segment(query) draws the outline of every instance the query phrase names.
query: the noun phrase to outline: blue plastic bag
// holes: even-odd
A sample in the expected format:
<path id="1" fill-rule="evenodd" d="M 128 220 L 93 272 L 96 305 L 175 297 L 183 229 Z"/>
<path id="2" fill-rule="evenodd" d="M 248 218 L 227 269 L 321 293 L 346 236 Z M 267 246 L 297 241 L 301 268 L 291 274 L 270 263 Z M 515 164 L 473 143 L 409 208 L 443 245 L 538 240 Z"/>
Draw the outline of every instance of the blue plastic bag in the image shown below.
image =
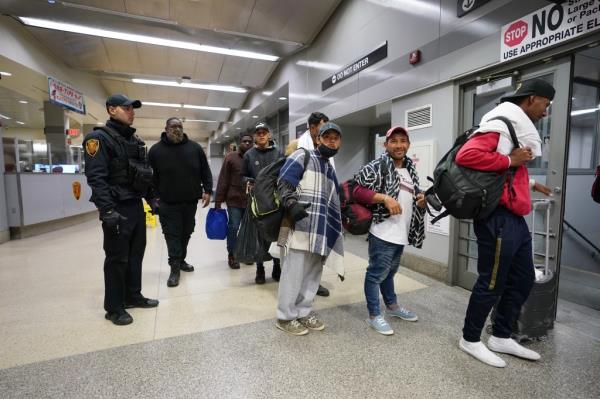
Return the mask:
<path id="1" fill-rule="evenodd" d="M 210 208 L 207 216 L 205 228 L 208 239 L 223 240 L 227 237 L 228 227 L 228 222 L 226 210 L 222 209 L 214 208 Z"/>

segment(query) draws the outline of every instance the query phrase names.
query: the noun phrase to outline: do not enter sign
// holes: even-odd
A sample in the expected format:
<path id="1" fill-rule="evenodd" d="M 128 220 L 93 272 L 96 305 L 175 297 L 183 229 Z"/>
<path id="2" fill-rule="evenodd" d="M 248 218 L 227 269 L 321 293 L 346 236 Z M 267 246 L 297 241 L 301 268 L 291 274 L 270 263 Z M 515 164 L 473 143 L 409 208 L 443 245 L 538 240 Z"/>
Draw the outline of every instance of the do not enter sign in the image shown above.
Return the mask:
<path id="1" fill-rule="evenodd" d="M 506 31 L 504 35 L 504 43 L 509 47 L 513 47 L 519 44 L 527 37 L 528 29 L 528 24 L 521 20 L 510 25 Z"/>

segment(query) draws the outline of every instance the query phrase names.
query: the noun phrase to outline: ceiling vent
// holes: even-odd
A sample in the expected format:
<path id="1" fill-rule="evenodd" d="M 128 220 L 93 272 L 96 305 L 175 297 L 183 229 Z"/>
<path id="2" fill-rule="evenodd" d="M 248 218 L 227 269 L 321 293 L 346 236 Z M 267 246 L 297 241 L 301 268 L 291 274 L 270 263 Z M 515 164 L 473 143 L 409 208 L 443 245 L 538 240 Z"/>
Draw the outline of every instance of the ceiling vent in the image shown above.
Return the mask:
<path id="1" fill-rule="evenodd" d="M 405 124 L 408 130 L 413 130 L 430 127 L 432 126 L 432 105 L 428 104 L 411 110 L 407 110 L 405 114 Z"/>

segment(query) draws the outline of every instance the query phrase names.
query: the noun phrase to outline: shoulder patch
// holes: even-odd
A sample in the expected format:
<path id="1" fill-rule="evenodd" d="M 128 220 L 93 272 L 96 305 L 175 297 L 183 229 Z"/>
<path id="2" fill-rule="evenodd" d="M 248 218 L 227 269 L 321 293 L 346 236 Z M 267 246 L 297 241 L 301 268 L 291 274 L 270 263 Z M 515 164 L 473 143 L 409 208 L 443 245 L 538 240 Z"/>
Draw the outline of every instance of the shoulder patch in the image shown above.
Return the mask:
<path id="1" fill-rule="evenodd" d="M 97 139 L 88 139 L 86 142 L 85 147 L 86 151 L 89 156 L 94 157 L 98 151 L 100 146 L 100 141 Z"/>

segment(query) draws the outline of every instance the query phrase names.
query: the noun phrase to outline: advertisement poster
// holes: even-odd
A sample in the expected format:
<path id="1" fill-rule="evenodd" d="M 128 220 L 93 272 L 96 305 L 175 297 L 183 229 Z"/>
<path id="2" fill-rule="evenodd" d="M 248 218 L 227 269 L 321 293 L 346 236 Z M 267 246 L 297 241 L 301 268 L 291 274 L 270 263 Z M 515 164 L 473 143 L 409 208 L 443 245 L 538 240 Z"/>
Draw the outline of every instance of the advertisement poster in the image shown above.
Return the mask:
<path id="1" fill-rule="evenodd" d="M 67 108 L 71 110 L 85 115 L 86 112 L 84 98 L 83 94 L 68 84 L 58 80 L 52 77 L 48 77 L 49 93 L 49 100 L 53 103 Z"/>

